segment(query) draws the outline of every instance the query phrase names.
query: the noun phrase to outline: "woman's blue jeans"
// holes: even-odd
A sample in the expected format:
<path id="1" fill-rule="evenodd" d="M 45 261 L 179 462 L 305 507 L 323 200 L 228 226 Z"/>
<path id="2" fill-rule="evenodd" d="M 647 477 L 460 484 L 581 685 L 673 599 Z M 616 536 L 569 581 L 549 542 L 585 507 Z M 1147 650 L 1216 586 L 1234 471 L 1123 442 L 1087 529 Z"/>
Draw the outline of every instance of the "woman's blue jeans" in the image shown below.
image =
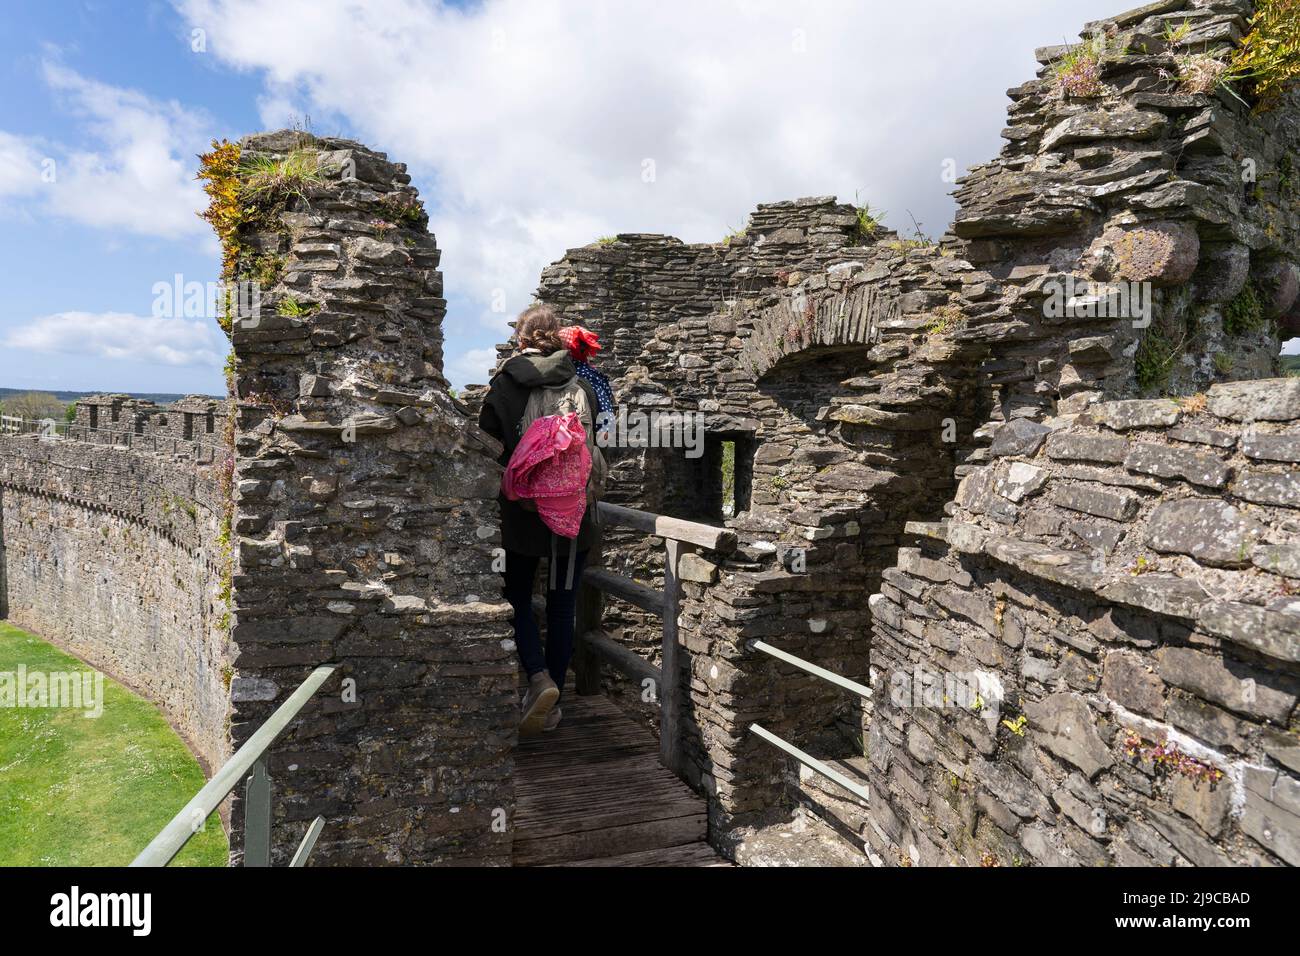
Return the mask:
<path id="1" fill-rule="evenodd" d="M 587 551 L 576 553 L 571 582 L 566 582 L 569 563 L 567 555 L 557 558 L 554 588 L 548 586 L 546 594 L 546 621 L 547 635 L 544 649 L 538 627 L 532 611 L 532 596 L 537 571 L 541 558 L 507 551 L 504 578 L 504 594 L 514 610 L 513 623 L 518 654 L 528 677 L 546 670 L 562 693 L 574 646 L 576 598 Z"/>

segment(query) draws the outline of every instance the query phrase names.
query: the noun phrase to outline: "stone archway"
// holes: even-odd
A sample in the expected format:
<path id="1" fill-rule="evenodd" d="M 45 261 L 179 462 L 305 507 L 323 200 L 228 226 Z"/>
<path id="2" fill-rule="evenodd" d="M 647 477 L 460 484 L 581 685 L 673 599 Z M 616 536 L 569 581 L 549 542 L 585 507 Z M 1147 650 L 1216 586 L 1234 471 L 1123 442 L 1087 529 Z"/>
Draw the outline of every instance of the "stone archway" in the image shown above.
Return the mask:
<path id="1" fill-rule="evenodd" d="M 754 321 L 753 329 L 742 350 L 739 361 L 742 368 L 758 380 L 778 363 L 811 349 L 838 346 L 870 345 L 878 339 L 883 324 L 898 316 L 901 310 L 901 299 L 888 288 L 872 284 L 859 284 L 833 296 L 816 298 L 801 289 L 762 312 Z M 845 272 L 844 266 L 832 266 L 830 272 Z"/>

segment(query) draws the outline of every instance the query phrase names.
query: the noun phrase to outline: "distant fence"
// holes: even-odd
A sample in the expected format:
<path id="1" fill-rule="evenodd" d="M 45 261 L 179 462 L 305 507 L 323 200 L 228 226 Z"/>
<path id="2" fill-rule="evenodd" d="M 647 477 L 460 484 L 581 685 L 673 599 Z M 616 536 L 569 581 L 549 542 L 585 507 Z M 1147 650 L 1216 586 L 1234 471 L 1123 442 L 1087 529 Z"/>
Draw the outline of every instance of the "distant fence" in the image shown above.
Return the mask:
<path id="1" fill-rule="evenodd" d="M 221 446 L 199 440 L 137 433 L 129 428 L 93 428 L 80 424 L 57 421 L 49 418 L 34 420 L 0 414 L 0 434 L 29 437 L 43 441 L 71 441 L 125 448 L 142 452 L 195 461 L 200 464 L 214 464 L 224 454 Z"/>

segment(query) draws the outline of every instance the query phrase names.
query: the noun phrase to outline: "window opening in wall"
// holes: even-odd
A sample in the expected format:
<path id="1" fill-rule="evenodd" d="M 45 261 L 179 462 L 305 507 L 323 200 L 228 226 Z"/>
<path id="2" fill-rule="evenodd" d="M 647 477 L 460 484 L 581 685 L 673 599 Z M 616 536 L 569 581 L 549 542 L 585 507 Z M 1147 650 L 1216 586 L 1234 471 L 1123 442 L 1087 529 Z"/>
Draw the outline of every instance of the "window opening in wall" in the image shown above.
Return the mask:
<path id="1" fill-rule="evenodd" d="M 137 415 L 134 421 L 134 433 L 138 436 L 143 436 L 145 427 L 145 416 Z"/>
<path id="2" fill-rule="evenodd" d="M 718 433 L 706 437 L 705 453 L 701 459 L 704 471 L 703 492 L 707 520 L 721 522 L 750 510 L 753 464 L 756 443 L 751 433 Z"/>
<path id="3" fill-rule="evenodd" d="M 654 449 L 645 459 L 644 499 L 639 506 L 673 517 L 717 525 L 750 509 L 753 463 L 756 444 L 752 432 L 706 433 L 698 456 L 688 458 L 679 447 Z"/>
<path id="4" fill-rule="evenodd" d="M 98 407 L 92 404 L 89 408 L 89 426 L 92 430 L 98 428 Z"/>
<path id="5" fill-rule="evenodd" d="M 193 437 L 193 420 L 194 416 L 190 413 L 184 413 L 183 420 L 183 440 L 191 440 Z"/>
<path id="6" fill-rule="evenodd" d="M 722 517 L 727 518 L 734 517 L 736 513 L 735 490 L 735 463 L 736 443 L 732 441 L 722 441 L 721 471 L 722 481 Z"/>
<path id="7" fill-rule="evenodd" d="M 205 430 L 207 434 L 212 434 L 214 431 L 214 413 L 210 410 L 206 413 L 205 420 Z"/>
<path id="8" fill-rule="evenodd" d="M 115 424 L 118 423 L 120 415 L 120 407 L 114 405 L 110 407 L 110 421 Z"/>

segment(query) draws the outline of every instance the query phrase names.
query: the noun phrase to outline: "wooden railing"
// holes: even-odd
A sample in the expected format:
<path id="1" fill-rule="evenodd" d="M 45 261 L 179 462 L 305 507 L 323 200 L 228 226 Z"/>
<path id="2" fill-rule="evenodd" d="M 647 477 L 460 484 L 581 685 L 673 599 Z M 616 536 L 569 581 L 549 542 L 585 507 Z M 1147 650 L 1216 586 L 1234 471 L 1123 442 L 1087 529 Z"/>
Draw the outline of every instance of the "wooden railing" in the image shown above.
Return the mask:
<path id="1" fill-rule="evenodd" d="M 598 506 L 602 525 L 628 528 L 665 539 L 664 586 L 661 591 L 599 566 L 589 566 L 584 572 L 578 600 L 576 630 L 578 637 L 574 666 L 578 694 L 600 694 L 600 666 L 605 663 L 642 686 L 651 680 L 660 709 L 660 762 L 680 776 L 683 771 L 681 720 L 684 690 L 680 680 L 680 651 L 677 632 L 681 590 L 678 573 L 681 556 L 698 548 L 727 555 L 737 547 L 735 531 L 601 502 Z M 657 667 L 608 636 L 600 627 L 606 594 L 656 615 L 662 621 L 662 667 Z"/>

